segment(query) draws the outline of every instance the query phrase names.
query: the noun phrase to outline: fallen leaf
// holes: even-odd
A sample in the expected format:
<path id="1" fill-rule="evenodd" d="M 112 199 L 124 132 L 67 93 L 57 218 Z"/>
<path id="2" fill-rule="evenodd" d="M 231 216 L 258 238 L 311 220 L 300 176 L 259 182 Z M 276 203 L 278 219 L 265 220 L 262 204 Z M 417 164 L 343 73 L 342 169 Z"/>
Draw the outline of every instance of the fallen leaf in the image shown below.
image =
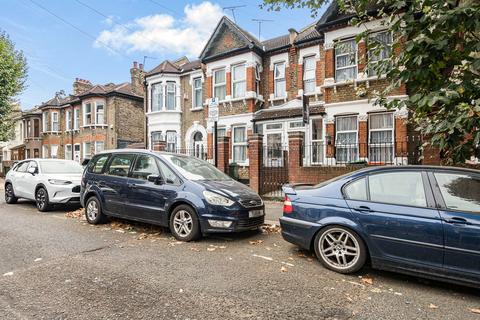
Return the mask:
<path id="1" fill-rule="evenodd" d="M 4 273 L 3 276 L 13 276 L 14 273 L 12 272 L 6 272 L 8 273 Z"/>
<path id="2" fill-rule="evenodd" d="M 248 242 L 252 245 L 257 245 L 263 243 L 263 240 L 252 240 Z"/>
<path id="3" fill-rule="evenodd" d="M 383 291 L 381 289 L 377 288 L 372 288 L 370 291 L 374 293 L 380 293 Z"/>
<path id="4" fill-rule="evenodd" d="M 200 250 L 200 249 L 195 247 L 191 247 L 190 250 L 192 251 L 199 252 Z"/>
<path id="5" fill-rule="evenodd" d="M 471 308 L 469 309 L 470 311 L 471 312 L 476 314 L 480 314 L 480 308 Z"/>
<path id="6" fill-rule="evenodd" d="M 286 267 L 282 266 L 281 268 L 281 272 L 287 272 L 288 270 Z"/>
<path id="7" fill-rule="evenodd" d="M 373 285 L 373 278 L 369 277 L 363 277 L 361 280 L 362 283 L 366 284 Z"/>
<path id="8" fill-rule="evenodd" d="M 208 250 L 206 251 L 211 251 L 209 252 L 214 251 L 217 249 L 213 247 L 210 247 L 206 249 Z"/>
<path id="9" fill-rule="evenodd" d="M 295 260 L 291 257 L 288 257 L 288 260 L 294 261 Z"/>
<path id="10" fill-rule="evenodd" d="M 37 258 L 34 260 L 34 262 L 38 262 L 42 260 L 42 258 Z"/>
<path id="11" fill-rule="evenodd" d="M 84 216 L 84 209 L 82 208 L 78 209 L 77 210 L 65 213 L 64 216 L 68 218 L 79 218 Z"/>
<path id="12" fill-rule="evenodd" d="M 438 309 L 438 306 L 434 304 L 430 303 L 429 306 L 430 309 Z"/>

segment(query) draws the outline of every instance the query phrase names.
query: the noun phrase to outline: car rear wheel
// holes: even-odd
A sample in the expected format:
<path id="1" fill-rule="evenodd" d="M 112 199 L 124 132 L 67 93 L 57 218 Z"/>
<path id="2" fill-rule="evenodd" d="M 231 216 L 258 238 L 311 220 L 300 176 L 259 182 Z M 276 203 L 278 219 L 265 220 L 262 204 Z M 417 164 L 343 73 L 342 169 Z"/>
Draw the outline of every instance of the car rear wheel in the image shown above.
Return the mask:
<path id="1" fill-rule="evenodd" d="M 100 202 L 97 197 L 93 196 L 89 198 L 88 199 L 85 205 L 85 214 L 87 222 L 91 224 L 98 224 L 106 222 L 107 217 L 103 214 Z"/>
<path id="2" fill-rule="evenodd" d="M 7 204 L 14 204 L 17 202 L 18 198 L 16 197 L 15 196 L 13 188 L 13 184 L 9 183 L 5 185 L 5 200 Z"/>
<path id="3" fill-rule="evenodd" d="M 192 241 L 199 239 L 201 235 L 199 222 L 195 212 L 193 208 L 187 205 L 181 205 L 176 207 L 172 213 L 170 219 L 170 230 L 174 237 L 178 240 L 187 242 Z"/>
<path id="4" fill-rule="evenodd" d="M 36 192 L 35 197 L 37 209 L 42 212 L 45 212 L 49 210 L 50 209 L 49 198 L 48 193 L 46 189 L 42 187 L 40 187 Z"/>
<path id="5" fill-rule="evenodd" d="M 356 233 L 349 229 L 339 226 L 331 226 L 320 230 L 315 239 L 315 252 L 322 265 L 331 270 L 344 274 L 353 273 L 361 269 L 365 263 L 367 256 L 367 250 L 362 240 Z"/>

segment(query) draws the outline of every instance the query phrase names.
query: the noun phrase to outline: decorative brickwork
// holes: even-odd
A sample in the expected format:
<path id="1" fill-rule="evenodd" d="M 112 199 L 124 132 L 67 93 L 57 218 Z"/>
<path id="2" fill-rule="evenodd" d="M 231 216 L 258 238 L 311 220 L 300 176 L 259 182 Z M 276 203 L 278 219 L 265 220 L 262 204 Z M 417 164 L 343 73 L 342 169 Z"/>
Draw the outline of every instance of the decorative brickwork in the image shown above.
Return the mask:
<path id="1" fill-rule="evenodd" d="M 228 174 L 229 167 L 229 163 L 230 141 L 230 137 L 226 136 L 222 137 L 218 137 L 218 141 L 217 168 L 223 172 Z"/>

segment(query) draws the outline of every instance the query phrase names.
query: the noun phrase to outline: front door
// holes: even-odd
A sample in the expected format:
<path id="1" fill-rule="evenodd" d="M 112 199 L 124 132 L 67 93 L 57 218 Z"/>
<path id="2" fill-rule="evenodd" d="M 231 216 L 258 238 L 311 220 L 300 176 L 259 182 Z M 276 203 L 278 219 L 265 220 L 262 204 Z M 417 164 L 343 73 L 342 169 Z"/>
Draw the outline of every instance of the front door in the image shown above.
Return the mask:
<path id="1" fill-rule="evenodd" d="M 74 160 L 78 162 L 80 162 L 81 157 L 80 144 L 75 144 L 74 147 Z"/>
<path id="2" fill-rule="evenodd" d="M 430 271 L 432 266 L 440 270 L 443 266 L 443 232 L 442 223 L 438 211 L 435 207 L 426 174 L 421 171 L 408 171 L 402 170 L 373 174 L 352 183 L 344 188 L 348 199 L 347 202 L 353 213 L 366 232 L 372 244 L 370 248 L 372 259 L 378 259 L 385 263 L 395 264 L 402 263 L 403 267 L 420 269 L 424 266 L 426 271 Z"/>
<path id="3" fill-rule="evenodd" d="M 436 191 L 436 197 L 441 207 L 440 214 L 444 222 L 445 238 L 445 256 L 444 265 L 447 272 L 456 274 L 456 275 L 469 280 L 480 281 L 480 175 L 477 175 L 465 172 L 452 173 L 444 171 L 439 171 L 429 175 Z"/>
<path id="4" fill-rule="evenodd" d="M 158 184 L 152 181 L 148 181 L 148 177 L 153 175 L 162 177 L 155 158 L 150 155 L 138 155 L 135 162 L 130 178 L 128 181 L 128 195 L 126 204 L 127 210 L 127 215 L 133 218 L 158 222 L 160 222 L 165 214 L 165 206 L 168 193 L 165 187 L 164 183 Z"/>
<path id="5" fill-rule="evenodd" d="M 125 204 L 128 191 L 128 175 L 134 159 L 136 155 L 125 153 L 121 153 L 117 154 L 113 154 L 105 171 L 105 174 L 98 176 L 98 185 L 101 190 L 104 197 L 104 209 L 110 213 L 116 215 L 123 215 L 126 213 Z"/>

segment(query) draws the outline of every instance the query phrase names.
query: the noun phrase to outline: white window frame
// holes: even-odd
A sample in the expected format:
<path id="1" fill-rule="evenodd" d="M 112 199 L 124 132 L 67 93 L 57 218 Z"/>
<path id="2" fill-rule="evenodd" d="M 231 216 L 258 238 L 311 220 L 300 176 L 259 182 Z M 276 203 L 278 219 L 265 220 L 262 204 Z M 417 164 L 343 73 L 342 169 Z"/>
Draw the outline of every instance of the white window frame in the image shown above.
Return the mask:
<path id="1" fill-rule="evenodd" d="M 49 158 L 49 150 L 47 145 L 42 145 L 42 157 L 45 158 Z"/>
<path id="2" fill-rule="evenodd" d="M 369 163 L 373 163 L 377 164 L 384 163 L 394 163 L 395 153 L 395 121 L 394 112 L 382 112 L 380 113 L 372 113 L 368 115 L 368 145 L 369 159 Z M 376 115 L 391 116 L 392 120 L 392 128 L 379 128 L 375 129 L 371 128 L 371 123 L 370 117 Z M 371 140 L 371 133 L 374 132 L 387 132 L 387 131 L 391 132 L 391 141 L 389 142 L 373 143 Z M 375 159 L 372 150 L 374 148 L 378 148 L 382 149 L 391 148 L 391 159 L 382 159 L 385 161 Z M 380 151 L 381 153 L 386 155 L 388 153 L 385 151 Z M 391 146 L 388 146 L 388 143 L 391 143 Z"/>
<path id="3" fill-rule="evenodd" d="M 58 157 L 58 145 L 54 144 L 51 144 L 50 147 L 50 158 L 57 159 Z M 55 152 L 52 151 L 56 150 L 55 151 Z"/>
<path id="4" fill-rule="evenodd" d="M 58 132 L 60 131 L 59 124 L 59 112 L 57 111 L 53 111 L 55 112 L 51 112 L 51 131 L 54 132 Z M 55 126 L 56 124 L 56 128 L 55 130 Z M 55 119 L 56 117 L 56 121 Z"/>
<path id="5" fill-rule="evenodd" d="M 247 162 L 248 158 L 248 151 L 247 147 L 248 147 L 247 126 L 245 125 L 235 125 L 237 126 L 232 126 L 231 132 L 232 138 L 232 162 L 240 164 L 244 164 Z M 235 156 L 235 147 L 238 146 L 244 146 L 246 151 L 245 154 L 245 159 L 240 161 L 236 161 Z M 243 128 L 245 135 L 245 141 L 243 142 L 235 142 L 235 129 L 241 129 Z"/>
<path id="6" fill-rule="evenodd" d="M 316 165 L 321 164 L 324 162 L 325 156 L 325 151 L 326 149 L 324 141 L 326 140 L 324 139 L 325 133 L 325 123 L 324 118 L 320 117 L 310 118 L 309 128 L 310 140 L 310 144 L 311 150 L 309 150 L 310 152 L 310 157 L 311 164 L 315 164 Z M 313 121 L 317 120 L 321 119 L 321 137 L 316 139 L 314 139 L 313 134 Z M 314 145 L 316 144 L 320 145 L 320 161 L 314 161 Z"/>
<path id="7" fill-rule="evenodd" d="M 258 97 L 260 94 L 260 83 L 261 79 L 260 70 L 260 66 L 259 64 L 255 64 L 255 70 L 254 68 L 255 76 L 255 91 Z"/>
<path id="8" fill-rule="evenodd" d="M 358 115 L 346 115 L 344 116 L 339 116 L 335 117 L 335 145 L 336 151 L 335 155 L 337 163 L 348 163 L 358 161 L 359 157 L 358 133 L 359 125 Z M 353 118 L 354 116 L 356 119 L 356 130 L 338 130 L 337 120 L 341 119 L 348 118 Z M 342 133 L 355 133 L 355 143 L 351 144 L 347 144 L 339 143 L 338 135 Z M 347 161 L 339 161 L 337 155 L 338 149 L 347 149 Z M 352 158 L 350 152 L 356 148 L 356 152 Z"/>
<path id="9" fill-rule="evenodd" d="M 29 138 L 32 136 L 32 125 L 33 119 L 30 119 L 25 122 L 27 122 L 26 131 L 26 137 Z"/>
<path id="10" fill-rule="evenodd" d="M 166 145 L 166 150 L 169 152 L 175 152 L 177 149 L 177 132 L 175 131 L 173 131 L 169 130 L 171 131 L 166 131 L 166 137 L 165 135 Z"/>
<path id="11" fill-rule="evenodd" d="M 348 56 L 352 54 L 352 52 L 347 52 L 339 54 L 337 54 L 337 50 L 336 49 L 334 50 L 335 68 L 335 80 L 336 82 L 347 81 L 355 79 L 358 75 L 358 48 L 355 39 L 343 39 L 345 40 L 338 41 L 335 45 L 335 47 L 340 46 L 345 43 L 349 42 L 353 42 L 354 46 L 354 52 L 355 59 L 354 64 L 351 64 L 347 66 L 342 67 L 338 67 L 337 65 L 337 61 L 339 57 Z M 338 78 L 338 71 L 344 70 L 348 70 L 346 69 L 354 69 L 355 73 L 353 78 L 349 78 L 340 80 Z"/>
<path id="12" fill-rule="evenodd" d="M 213 81 L 212 90 L 212 97 L 216 98 L 220 101 L 225 100 L 226 98 L 226 81 L 227 79 L 226 74 L 226 70 L 225 68 L 221 68 L 212 71 L 212 83 Z M 224 99 L 220 99 L 220 97 L 216 97 L 215 92 L 217 88 L 221 88 L 219 87 L 224 87 L 225 97 L 222 98 Z M 216 83 L 216 76 L 217 72 L 222 72 L 223 70 L 224 76 L 224 82 L 218 83 Z"/>
<path id="13" fill-rule="evenodd" d="M 303 90 L 304 94 L 314 94 L 316 89 L 316 57 L 315 55 L 311 55 L 309 56 L 303 57 L 303 81 L 302 86 L 303 84 Z M 306 88 L 306 84 L 309 83 L 313 83 L 313 87 L 312 91 L 307 91 Z M 306 68 L 306 62 L 312 60 L 313 60 L 313 68 Z M 314 74 L 313 75 L 313 76 L 307 79 L 307 75 L 309 71 Z"/>
<path id="14" fill-rule="evenodd" d="M 371 51 L 369 49 L 368 54 L 368 65 L 367 72 L 368 76 L 378 76 L 375 71 L 374 65 L 383 60 L 388 59 L 388 57 L 382 58 L 375 57 Z M 385 47 L 381 49 L 380 55 L 382 55 L 385 50 L 389 51 L 388 53 L 389 57 L 392 53 L 393 37 L 392 33 L 388 30 L 381 30 L 379 31 L 373 32 L 368 35 L 369 40 L 374 37 L 378 35 L 383 33 L 388 34 L 389 38 L 389 43 L 387 43 Z"/>
<path id="15" fill-rule="evenodd" d="M 90 126 L 94 125 L 94 117 L 93 115 L 94 111 L 93 111 L 95 107 L 93 102 L 87 102 L 83 104 L 83 126 Z M 88 114 L 90 117 L 90 121 L 91 122 L 87 123 L 87 118 Z M 87 105 L 91 106 L 90 107 L 90 111 L 89 112 L 85 111 L 87 110 Z"/>
<path id="16" fill-rule="evenodd" d="M 165 93 L 166 91 L 165 98 L 165 110 L 168 111 L 172 111 L 176 110 L 176 92 L 177 86 L 175 82 L 173 81 L 167 81 L 165 87 Z M 173 95 L 173 106 L 170 106 L 169 103 L 169 96 L 170 96 Z M 169 88 L 170 85 L 173 86 L 173 90 Z"/>
<path id="17" fill-rule="evenodd" d="M 192 79 L 192 109 L 202 109 L 203 107 L 203 102 L 202 89 L 203 91 L 202 84 L 202 77 L 196 77 Z M 200 101 L 197 101 L 197 91 L 201 92 L 200 93 Z M 199 87 L 196 86 L 197 82 L 198 80 L 199 86 Z"/>
<path id="18" fill-rule="evenodd" d="M 239 64 L 232 66 L 231 70 L 231 90 L 233 98 L 241 98 L 245 97 L 247 88 L 246 83 L 247 74 L 246 67 L 246 63 L 241 63 L 243 64 Z M 235 70 L 238 68 L 243 68 L 243 79 L 235 79 Z M 243 91 L 243 95 L 238 95 L 235 85 L 242 84 L 242 82 L 244 87 Z"/>
<path id="19" fill-rule="evenodd" d="M 83 143 L 83 150 L 82 155 L 83 153 L 83 159 L 86 159 L 87 158 L 87 154 L 91 159 L 92 154 L 91 153 L 91 142 L 87 141 Z M 87 143 L 89 146 L 88 151 L 89 153 L 88 154 L 86 153 L 87 147 Z"/>
<path id="20" fill-rule="evenodd" d="M 97 153 L 102 151 L 105 150 L 105 142 L 103 141 L 95 141 L 94 146 L 95 154 L 97 154 Z M 102 144 L 102 146 L 101 150 L 99 150 L 98 145 L 101 144 Z"/>
<path id="21" fill-rule="evenodd" d="M 304 130 L 305 128 L 305 123 L 304 125 L 303 120 L 299 120 L 295 121 L 292 121 L 288 122 L 288 125 L 287 130 L 289 131 L 293 131 Z M 293 126 L 291 125 L 295 123 L 299 123 L 303 124 L 300 126 L 291 127 Z"/>
<path id="22" fill-rule="evenodd" d="M 153 149 L 154 145 L 154 140 L 153 138 L 154 134 L 158 134 L 160 138 L 158 141 L 162 141 L 163 139 L 162 131 L 154 131 L 150 132 L 150 146 L 151 144 L 150 148 Z M 157 141 L 156 139 L 155 141 Z"/>
<path id="23" fill-rule="evenodd" d="M 72 144 L 65 144 L 64 149 L 64 159 L 69 160 L 71 160 L 73 156 L 73 149 Z M 68 151 L 68 147 L 70 147 L 70 154 L 71 155 L 67 156 Z"/>
<path id="24" fill-rule="evenodd" d="M 274 129 L 267 129 L 268 124 L 265 124 L 264 132 L 264 146 L 265 150 L 264 155 L 264 167 L 280 167 L 284 165 L 284 157 L 283 153 L 284 141 L 284 132 L 283 127 Z M 280 145 L 279 149 L 281 153 L 279 157 L 276 157 L 271 154 L 272 149 L 269 145 L 268 136 L 272 135 L 280 135 Z M 268 123 L 271 124 L 273 123 Z"/>
<path id="25" fill-rule="evenodd" d="M 73 125 L 73 121 L 71 122 L 70 122 L 72 119 L 72 111 L 70 110 L 66 110 L 65 115 L 65 127 L 66 131 L 68 131 L 72 130 L 71 126 Z"/>
<path id="26" fill-rule="evenodd" d="M 73 112 L 74 114 L 73 126 L 73 130 L 79 130 L 80 118 L 80 110 L 79 108 L 75 108 Z"/>
<path id="27" fill-rule="evenodd" d="M 42 113 L 42 132 L 48 132 L 48 119 L 49 113 L 50 112 L 46 111 Z"/>
<path id="28" fill-rule="evenodd" d="M 163 83 L 159 82 L 158 82 L 151 85 L 150 96 L 150 111 L 153 112 L 158 112 L 163 110 L 164 109 L 164 105 L 163 101 L 164 97 L 164 87 Z M 159 94 L 157 94 L 159 103 L 158 110 L 154 110 L 154 91 L 158 86 Z"/>
<path id="29" fill-rule="evenodd" d="M 285 61 L 282 61 L 274 63 L 273 67 L 274 73 L 274 97 L 277 98 L 284 98 L 287 96 L 286 79 L 286 63 Z M 282 95 L 281 96 L 279 92 L 277 92 L 277 82 L 283 82 L 284 84 L 284 94 Z M 283 77 L 277 77 L 276 72 L 277 67 L 279 66 L 282 65 L 283 67 Z"/>
<path id="30" fill-rule="evenodd" d="M 105 123 L 105 104 L 102 102 L 95 102 L 95 125 L 104 125 Z M 101 112 L 97 111 L 99 110 L 98 107 L 100 106 L 102 107 L 102 111 Z M 102 117 L 101 122 L 99 120 L 99 115 L 103 116 Z"/>

